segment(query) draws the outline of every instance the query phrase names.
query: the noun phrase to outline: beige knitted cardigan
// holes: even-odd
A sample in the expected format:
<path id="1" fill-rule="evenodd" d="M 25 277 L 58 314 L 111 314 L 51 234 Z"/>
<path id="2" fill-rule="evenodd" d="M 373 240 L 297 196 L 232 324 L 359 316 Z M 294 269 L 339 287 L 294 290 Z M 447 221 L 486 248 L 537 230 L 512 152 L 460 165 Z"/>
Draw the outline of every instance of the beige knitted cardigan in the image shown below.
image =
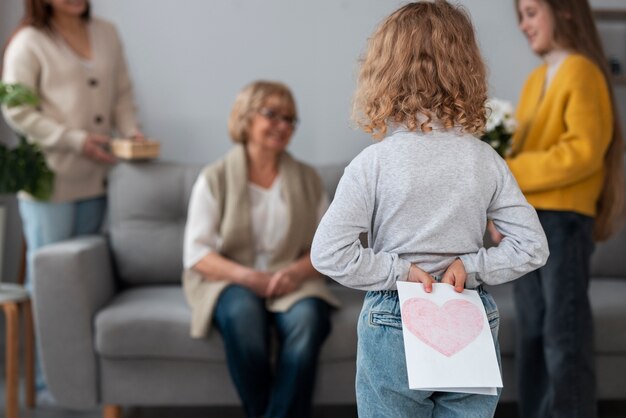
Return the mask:
<path id="1" fill-rule="evenodd" d="M 36 91 L 41 100 L 39 107 L 22 106 L 2 109 L 6 120 L 13 129 L 25 135 L 29 141 L 39 144 L 43 151 L 48 165 L 55 173 L 53 194 L 50 200 L 58 202 L 71 201 L 99 196 L 105 194 L 105 179 L 109 166 L 96 162 L 84 156 L 81 152 L 86 137 L 89 132 L 111 136 L 113 129 L 121 136 L 130 138 L 138 129 L 131 84 L 121 42 L 114 25 L 93 17 L 87 25 L 92 51 L 92 59 L 87 61 L 81 58 L 56 34 L 31 27 L 22 28 L 12 39 L 5 52 L 2 79 L 5 83 L 20 83 Z M 23 191 L 20 198 L 30 198 Z"/>
<path id="2" fill-rule="evenodd" d="M 220 208 L 221 219 L 219 229 L 223 241 L 220 253 L 227 258 L 245 266 L 252 267 L 255 261 L 254 246 L 252 241 L 251 211 L 248 190 L 248 180 L 245 148 L 238 144 L 224 159 L 206 168 L 201 175 L 206 176 L 207 183 Z M 269 262 L 268 271 L 273 272 L 279 270 L 294 261 L 309 250 L 317 225 L 317 208 L 323 189 L 322 183 L 314 169 L 293 159 L 286 151 L 281 157 L 279 169 L 283 178 L 283 191 L 289 212 L 287 235 Z M 183 273 L 183 287 L 192 311 L 191 336 L 195 338 L 206 336 L 211 326 L 213 312 L 220 294 L 231 282 L 224 280 L 207 280 L 199 273 L 191 269 L 186 269 Z M 314 277 L 305 281 L 298 290 L 282 297 L 266 299 L 267 310 L 274 312 L 284 312 L 301 299 L 308 297 L 318 297 L 337 307 L 340 303 L 330 292 L 323 277 Z"/>

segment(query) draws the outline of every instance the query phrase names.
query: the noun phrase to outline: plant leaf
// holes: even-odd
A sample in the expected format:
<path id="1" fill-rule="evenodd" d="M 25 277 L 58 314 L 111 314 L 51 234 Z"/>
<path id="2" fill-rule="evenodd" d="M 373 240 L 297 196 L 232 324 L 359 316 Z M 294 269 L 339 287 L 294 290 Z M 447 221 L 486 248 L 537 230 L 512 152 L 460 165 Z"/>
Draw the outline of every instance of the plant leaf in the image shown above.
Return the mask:
<path id="1" fill-rule="evenodd" d="M 24 137 L 20 135 L 20 142 L 18 146 L 10 150 L 4 145 L 0 144 L 0 193 L 16 193 L 22 189 L 40 200 L 48 200 L 52 194 L 54 178 L 54 174 L 47 165 L 44 155 L 37 144 L 28 143 Z M 30 88 L 17 84 L 7 84 L 0 82 L 0 104 L 10 107 L 26 105 L 35 107 L 39 102 L 39 98 Z"/>

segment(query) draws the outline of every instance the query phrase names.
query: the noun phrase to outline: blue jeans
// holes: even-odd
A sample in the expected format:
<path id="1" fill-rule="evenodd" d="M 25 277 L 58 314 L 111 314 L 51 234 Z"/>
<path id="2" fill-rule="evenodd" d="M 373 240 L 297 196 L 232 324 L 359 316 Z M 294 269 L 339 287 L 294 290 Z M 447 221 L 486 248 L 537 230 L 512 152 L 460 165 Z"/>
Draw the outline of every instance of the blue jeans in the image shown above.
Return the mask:
<path id="1" fill-rule="evenodd" d="M 423 391 L 409 389 L 406 365 L 399 300 L 397 291 L 371 291 L 366 294 L 358 325 L 358 342 L 356 388 L 358 415 L 361 418 L 379 418 L 430 417 L 487 418 L 494 416 L 500 393 L 500 388 L 497 396 L 457 393 Z M 500 352 L 497 338 L 499 323 L 499 314 L 493 298 L 480 286 L 477 290 L 484 305 L 491 329 L 498 359 L 500 363 Z"/>
<path id="2" fill-rule="evenodd" d="M 35 253 L 42 247 L 77 236 L 98 233 L 102 224 L 106 207 L 106 198 L 101 197 L 73 202 L 54 203 L 19 199 L 19 208 L 22 221 L 24 234 L 27 245 L 27 265 L 26 288 L 32 291 L 33 285 L 32 276 L 34 257 Z M 36 384 L 38 390 L 42 390 L 46 387 L 45 378 L 38 355 L 36 363 Z"/>
<path id="3" fill-rule="evenodd" d="M 286 312 L 275 313 L 266 311 L 265 301 L 247 288 L 232 284 L 224 290 L 218 300 L 214 315 L 214 321 L 223 338 L 230 375 L 241 399 L 248 417 L 262 417 L 269 418 L 284 417 L 305 418 L 311 415 L 311 402 L 316 374 L 319 351 L 330 331 L 330 309 L 326 302 L 316 298 L 307 298 L 298 302 Z M 271 349 L 272 324 L 279 343 L 277 351 Z M 276 361 L 272 362 L 272 352 L 278 353 Z"/>
<path id="4" fill-rule="evenodd" d="M 31 277 L 34 255 L 41 247 L 77 236 L 99 233 L 106 207 L 106 197 L 99 197 L 71 202 L 52 203 L 50 202 L 32 201 L 24 199 L 19 199 L 19 206 L 27 248 L 27 287 L 32 288 Z"/>
<path id="5" fill-rule="evenodd" d="M 525 418 L 592 418 L 596 416 L 595 377 L 592 347 L 593 337 L 592 316 L 588 294 L 590 271 L 590 260 L 594 247 L 592 239 L 593 218 L 571 212 L 547 211 L 538 211 L 539 218 L 548 240 L 550 256 L 545 266 L 515 281 L 515 298 L 517 325 L 517 344 L 516 351 L 517 373 L 521 416 Z"/>

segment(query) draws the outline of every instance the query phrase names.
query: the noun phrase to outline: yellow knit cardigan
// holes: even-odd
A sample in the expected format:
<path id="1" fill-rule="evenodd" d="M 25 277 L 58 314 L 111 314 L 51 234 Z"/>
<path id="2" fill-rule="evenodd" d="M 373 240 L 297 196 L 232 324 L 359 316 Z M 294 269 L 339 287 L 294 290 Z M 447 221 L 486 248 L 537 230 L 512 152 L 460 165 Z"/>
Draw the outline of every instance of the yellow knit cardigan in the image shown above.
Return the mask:
<path id="1" fill-rule="evenodd" d="M 597 202 L 604 180 L 604 155 L 611 141 L 613 130 L 613 110 L 606 79 L 600 69 L 588 59 L 578 54 L 572 54 L 563 61 L 549 87 L 544 91 L 547 68 L 544 64 L 531 74 L 523 89 L 516 114 L 519 126 L 513 138 L 513 153 L 507 162 L 527 200 L 537 209 L 571 211 L 595 217 Z"/>

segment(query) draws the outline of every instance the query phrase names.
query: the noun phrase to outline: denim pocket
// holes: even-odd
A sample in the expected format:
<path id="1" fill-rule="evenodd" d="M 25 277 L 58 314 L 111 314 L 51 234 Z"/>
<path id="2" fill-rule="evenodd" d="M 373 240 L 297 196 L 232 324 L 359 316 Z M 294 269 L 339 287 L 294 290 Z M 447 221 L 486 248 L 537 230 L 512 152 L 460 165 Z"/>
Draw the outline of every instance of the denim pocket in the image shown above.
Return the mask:
<path id="1" fill-rule="evenodd" d="M 499 328 L 499 320 L 500 318 L 498 309 L 494 299 L 481 285 L 477 290 L 483 304 L 491 330 Z"/>
<path id="2" fill-rule="evenodd" d="M 395 328 L 402 329 L 402 325 L 401 318 L 399 315 L 388 312 L 371 311 L 369 317 L 370 325 L 375 326 L 386 326 Z"/>
<path id="3" fill-rule="evenodd" d="M 500 318 L 498 310 L 496 310 L 491 312 L 487 313 L 487 318 L 491 329 L 495 329 L 499 327 L 499 320 Z"/>

